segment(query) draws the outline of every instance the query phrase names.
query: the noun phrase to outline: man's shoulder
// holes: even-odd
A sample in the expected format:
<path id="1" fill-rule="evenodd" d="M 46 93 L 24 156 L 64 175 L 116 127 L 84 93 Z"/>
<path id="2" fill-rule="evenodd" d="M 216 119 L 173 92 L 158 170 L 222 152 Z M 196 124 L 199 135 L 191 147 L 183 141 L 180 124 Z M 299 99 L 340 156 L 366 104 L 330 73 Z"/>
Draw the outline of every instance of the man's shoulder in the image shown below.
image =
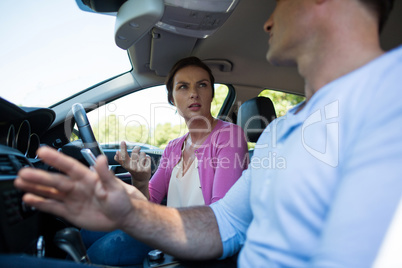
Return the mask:
<path id="1" fill-rule="evenodd" d="M 385 63 L 388 63 L 401 66 L 402 64 L 402 45 L 399 46 L 394 48 L 386 52 L 383 56 L 381 60 Z"/>
<path id="2" fill-rule="evenodd" d="M 398 55 L 402 56 L 402 45 L 400 45 L 388 51 L 387 53 L 392 54 L 400 54 Z"/>

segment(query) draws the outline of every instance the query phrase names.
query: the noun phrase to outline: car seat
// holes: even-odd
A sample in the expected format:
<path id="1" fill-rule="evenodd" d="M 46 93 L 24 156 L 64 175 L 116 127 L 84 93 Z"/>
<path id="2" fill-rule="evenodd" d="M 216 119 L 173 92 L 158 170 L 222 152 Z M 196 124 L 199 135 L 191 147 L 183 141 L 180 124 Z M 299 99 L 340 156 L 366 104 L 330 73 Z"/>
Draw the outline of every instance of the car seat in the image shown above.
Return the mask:
<path id="1" fill-rule="evenodd" d="M 256 142 L 264 130 L 268 125 L 272 121 L 277 117 L 273 103 L 270 98 L 266 97 L 259 96 L 248 100 L 241 105 L 238 111 L 237 120 L 237 125 L 241 126 L 245 133 L 248 142 Z M 253 153 L 253 150 L 249 150 L 250 159 Z"/>

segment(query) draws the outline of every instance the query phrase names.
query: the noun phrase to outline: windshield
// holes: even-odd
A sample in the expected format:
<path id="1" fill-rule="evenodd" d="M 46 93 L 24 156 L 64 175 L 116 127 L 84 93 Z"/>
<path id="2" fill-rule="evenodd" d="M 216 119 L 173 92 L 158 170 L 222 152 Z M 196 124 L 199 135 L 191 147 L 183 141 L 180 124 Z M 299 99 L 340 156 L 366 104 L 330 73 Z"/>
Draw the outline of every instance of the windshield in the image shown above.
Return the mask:
<path id="1" fill-rule="evenodd" d="M 128 58 L 127 51 L 118 48 L 114 42 L 114 31 L 115 17 L 112 16 L 81 11 L 74 0 L 19 0 L 0 0 L 0 7 L 2 14 L 0 21 L 0 75 L 1 83 L 0 96 L 20 106 L 47 107 L 91 86 L 132 69 Z"/>

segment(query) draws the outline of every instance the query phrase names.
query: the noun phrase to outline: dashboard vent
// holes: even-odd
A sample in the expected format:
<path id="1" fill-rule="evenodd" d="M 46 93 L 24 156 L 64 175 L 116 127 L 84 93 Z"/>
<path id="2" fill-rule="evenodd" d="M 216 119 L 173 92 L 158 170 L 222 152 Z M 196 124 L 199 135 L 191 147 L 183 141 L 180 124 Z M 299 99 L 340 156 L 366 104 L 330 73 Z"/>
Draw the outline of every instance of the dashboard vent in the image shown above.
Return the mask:
<path id="1" fill-rule="evenodd" d="M 3 175 L 14 175 L 18 172 L 17 171 L 11 161 L 8 155 L 0 155 L 0 174 Z"/>
<path id="2" fill-rule="evenodd" d="M 23 167 L 30 166 L 30 165 L 26 158 L 13 155 L 0 155 L 0 175 L 16 175 L 19 170 Z"/>

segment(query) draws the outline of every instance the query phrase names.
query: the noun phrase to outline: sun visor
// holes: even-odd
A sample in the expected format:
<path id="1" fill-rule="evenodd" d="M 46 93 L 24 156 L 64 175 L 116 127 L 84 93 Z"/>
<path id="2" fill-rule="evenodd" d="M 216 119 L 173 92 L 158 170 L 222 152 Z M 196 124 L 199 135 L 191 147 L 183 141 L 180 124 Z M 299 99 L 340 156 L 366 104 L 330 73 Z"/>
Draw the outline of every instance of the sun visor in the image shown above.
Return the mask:
<path id="1" fill-rule="evenodd" d="M 151 29 L 155 27 L 171 33 L 193 38 L 204 39 L 216 32 L 223 25 L 233 12 L 240 0 L 76 0 L 80 9 L 84 11 L 116 16 L 115 35 L 115 42 L 117 46 L 123 49 L 127 49 L 142 38 L 146 33 L 150 33 Z"/>
<path id="2" fill-rule="evenodd" d="M 163 0 L 128 0 L 120 7 L 116 15 L 115 34 L 115 41 L 117 46 L 123 49 L 127 49 L 149 32 L 162 17 L 164 10 L 164 5 Z"/>
<path id="3" fill-rule="evenodd" d="M 232 13 L 240 0 L 201 0 L 203 1 L 195 0 L 164 0 L 165 4 L 165 9 L 164 14 L 161 20 L 157 22 L 156 27 L 171 32 L 189 37 L 206 38 L 212 34 L 223 25 Z"/>

